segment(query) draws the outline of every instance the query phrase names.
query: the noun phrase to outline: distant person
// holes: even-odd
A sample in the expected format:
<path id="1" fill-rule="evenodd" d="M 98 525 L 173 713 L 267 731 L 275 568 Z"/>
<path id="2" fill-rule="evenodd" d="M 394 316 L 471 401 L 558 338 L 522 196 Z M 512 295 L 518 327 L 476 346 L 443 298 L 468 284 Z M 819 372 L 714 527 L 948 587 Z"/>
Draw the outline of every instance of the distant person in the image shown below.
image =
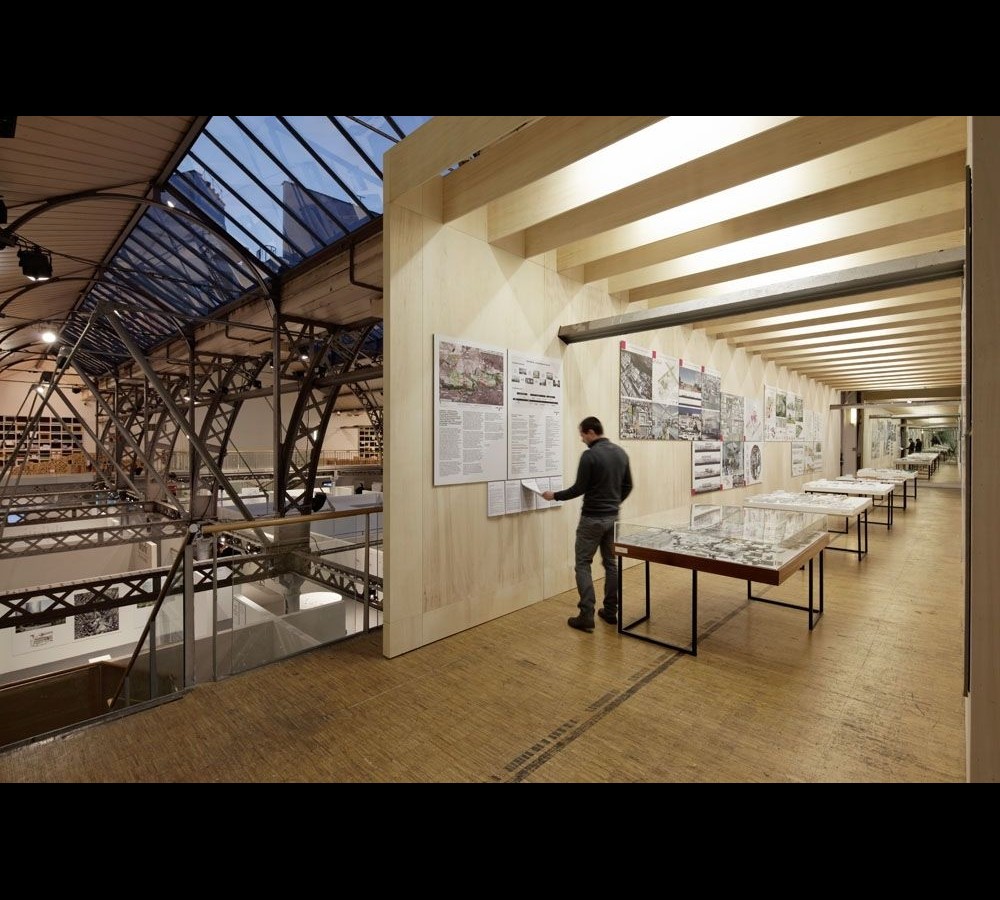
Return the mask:
<path id="1" fill-rule="evenodd" d="M 908 445 L 907 451 L 910 455 L 915 451 L 915 443 L 913 438 L 910 438 Z"/>
<path id="2" fill-rule="evenodd" d="M 317 513 L 322 510 L 326 504 L 327 496 L 324 492 L 318 490 L 314 492 L 311 504 L 312 512 Z"/>
<path id="3" fill-rule="evenodd" d="M 621 503 L 629 496 L 633 487 L 629 458 L 625 451 L 605 437 L 602 424 L 598 418 L 591 416 L 582 420 L 579 426 L 580 438 L 588 447 L 580 456 L 575 483 L 571 487 L 558 491 L 547 490 L 541 495 L 547 500 L 565 501 L 583 495 L 583 502 L 575 539 L 575 573 L 579 599 L 579 615 L 567 619 L 569 627 L 588 632 L 593 632 L 596 598 L 591 568 L 596 551 L 600 550 L 605 576 L 602 609 L 596 612 L 607 624 L 618 624 L 618 584 L 616 560 L 613 551 L 615 524 L 619 516 Z"/>
<path id="4" fill-rule="evenodd" d="M 941 442 L 940 439 L 936 433 L 933 433 L 930 442 L 931 446 L 940 445 Z"/>
<path id="5" fill-rule="evenodd" d="M 915 442 L 915 452 L 919 454 L 922 450 L 922 441 L 920 437 L 918 437 Z"/>
<path id="6" fill-rule="evenodd" d="M 359 482 L 356 486 L 354 492 L 356 494 L 362 494 L 364 490 L 364 484 Z"/>

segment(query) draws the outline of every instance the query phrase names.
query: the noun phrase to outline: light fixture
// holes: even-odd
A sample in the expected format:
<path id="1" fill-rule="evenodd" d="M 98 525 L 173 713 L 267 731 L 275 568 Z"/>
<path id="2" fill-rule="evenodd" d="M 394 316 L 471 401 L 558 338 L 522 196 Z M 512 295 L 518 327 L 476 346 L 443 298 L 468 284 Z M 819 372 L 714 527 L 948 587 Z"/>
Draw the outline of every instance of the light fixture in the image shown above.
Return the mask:
<path id="1" fill-rule="evenodd" d="M 40 381 L 36 388 L 37 393 L 44 396 L 52 382 L 52 372 L 42 372 L 40 376 Z"/>
<path id="2" fill-rule="evenodd" d="M 41 249 L 36 247 L 18 250 L 18 258 L 22 272 L 30 281 L 44 281 L 52 278 L 52 271 L 51 254 Z"/>
<path id="3" fill-rule="evenodd" d="M 45 328 L 41 335 L 43 341 L 47 344 L 54 344 L 57 340 L 57 336 L 50 326 Z"/>

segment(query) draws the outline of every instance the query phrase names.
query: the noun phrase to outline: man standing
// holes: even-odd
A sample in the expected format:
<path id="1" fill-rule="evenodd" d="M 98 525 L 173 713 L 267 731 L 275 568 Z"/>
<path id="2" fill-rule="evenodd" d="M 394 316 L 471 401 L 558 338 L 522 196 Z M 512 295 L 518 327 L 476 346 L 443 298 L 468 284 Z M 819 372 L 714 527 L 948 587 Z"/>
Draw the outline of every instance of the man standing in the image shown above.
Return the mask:
<path id="1" fill-rule="evenodd" d="M 605 575 L 603 606 L 597 613 L 607 624 L 617 624 L 618 590 L 616 561 L 613 551 L 615 523 L 618 519 L 621 503 L 628 497 L 633 487 L 629 459 L 625 451 L 604 436 L 602 422 L 591 415 L 579 424 L 579 434 L 588 448 L 581 454 L 575 484 L 563 490 L 542 492 L 546 500 L 566 501 L 582 495 L 583 503 L 575 540 L 575 571 L 579 600 L 579 614 L 568 619 L 568 626 L 588 632 L 593 632 L 596 600 L 591 568 L 596 550 L 600 549 Z"/>

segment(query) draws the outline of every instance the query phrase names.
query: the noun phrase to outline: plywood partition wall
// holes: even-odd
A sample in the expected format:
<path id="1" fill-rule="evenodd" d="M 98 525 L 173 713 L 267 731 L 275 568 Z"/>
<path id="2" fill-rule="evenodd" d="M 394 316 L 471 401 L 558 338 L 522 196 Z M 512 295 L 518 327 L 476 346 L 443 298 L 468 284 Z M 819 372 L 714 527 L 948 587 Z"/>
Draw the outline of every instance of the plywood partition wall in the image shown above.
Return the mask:
<path id="1" fill-rule="evenodd" d="M 489 243 L 484 209 L 443 224 L 441 177 L 425 183 L 423 191 L 386 204 L 384 229 L 386 353 L 385 392 L 386 600 L 383 652 L 390 658 L 573 588 L 573 539 L 580 510 L 579 499 L 554 508 L 498 517 L 487 517 L 487 483 L 434 486 L 433 341 L 435 334 L 562 359 L 564 428 L 563 481 L 571 485 L 583 446 L 576 427 L 587 414 L 601 417 L 609 437 L 618 443 L 619 343 L 615 338 L 565 345 L 557 337 L 559 326 L 625 313 L 625 303 L 607 292 L 603 281 L 588 286 L 556 272 L 555 252 L 528 259 Z M 826 413 L 824 472 L 792 479 L 789 442 L 766 444 L 763 484 L 700 496 L 703 501 L 739 505 L 747 492 L 799 487 L 804 480 L 839 475 L 840 417 L 828 411 L 839 399 L 828 388 L 707 337 L 703 330 L 686 326 L 628 336 L 628 341 L 720 371 L 723 391 L 763 397 L 764 383 L 802 394 L 807 409 Z M 637 488 L 624 507 L 625 518 L 691 504 L 691 443 L 676 441 L 626 441 Z M 405 151 L 405 142 L 386 155 L 387 180 L 397 151 Z"/>
<path id="2" fill-rule="evenodd" d="M 964 397 L 970 436 L 968 460 L 971 479 L 965 502 L 969 504 L 967 544 L 970 604 L 968 612 L 970 679 L 967 707 L 969 781 L 975 782 L 1000 782 L 1000 592 L 1000 558 L 997 553 L 996 525 L 1000 491 L 996 452 L 1000 436 L 1000 374 L 996 354 L 996 337 L 1000 330 L 1000 264 L 996 251 L 996 237 L 1000 230 L 1000 116 L 972 116 L 969 143 L 972 172 L 972 257 L 970 341 L 971 377 L 965 378 L 972 395 Z"/>

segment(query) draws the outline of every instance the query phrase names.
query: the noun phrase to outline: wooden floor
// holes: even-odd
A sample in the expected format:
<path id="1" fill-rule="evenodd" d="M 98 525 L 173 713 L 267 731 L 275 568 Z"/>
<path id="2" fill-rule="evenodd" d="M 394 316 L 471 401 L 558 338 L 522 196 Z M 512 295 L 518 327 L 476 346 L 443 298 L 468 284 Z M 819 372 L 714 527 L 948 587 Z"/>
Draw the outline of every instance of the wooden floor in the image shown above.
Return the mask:
<path id="1" fill-rule="evenodd" d="M 805 613 L 746 600 L 745 582 L 704 574 L 699 579 L 700 640 L 697 658 L 624 636 L 600 621 L 592 635 L 568 629 L 565 618 L 576 612 L 574 590 L 395 659 L 383 658 L 379 630 L 217 683 L 202 684 L 171 703 L 0 754 L 0 782 L 965 782 L 961 497 L 955 465 L 943 467 L 895 519 L 893 529 L 871 525 L 869 556 L 825 553 L 826 613 L 810 633 Z M 689 619 L 690 573 L 653 566 L 654 625 L 668 640 L 684 640 Z M 636 616 L 643 586 L 641 566 L 626 572 L 627 615 Z M 794 601 L 804 598 L 804 574 L 798 573 L 774 592 Z"/>

